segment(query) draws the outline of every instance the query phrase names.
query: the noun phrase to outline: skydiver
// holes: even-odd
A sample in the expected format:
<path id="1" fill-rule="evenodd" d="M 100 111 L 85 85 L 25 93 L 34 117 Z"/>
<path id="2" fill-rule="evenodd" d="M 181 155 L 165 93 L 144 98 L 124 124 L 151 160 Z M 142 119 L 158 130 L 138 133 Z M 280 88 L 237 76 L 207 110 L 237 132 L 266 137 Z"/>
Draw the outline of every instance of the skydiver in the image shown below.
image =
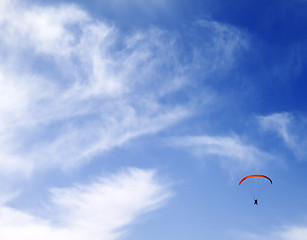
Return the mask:
<path id="1" fill-rule="evenodd" d="M 258 200 L 256 199 L 254 199 L 254 205 L 258 205 Z"/>

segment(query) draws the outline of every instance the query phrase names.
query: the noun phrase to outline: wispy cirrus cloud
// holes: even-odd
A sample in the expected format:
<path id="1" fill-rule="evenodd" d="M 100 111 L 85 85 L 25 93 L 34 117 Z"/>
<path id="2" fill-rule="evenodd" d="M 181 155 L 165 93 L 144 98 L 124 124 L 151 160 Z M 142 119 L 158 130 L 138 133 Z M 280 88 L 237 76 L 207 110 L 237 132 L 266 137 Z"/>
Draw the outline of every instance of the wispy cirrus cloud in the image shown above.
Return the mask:
<path id="1" fill-rule="evenodd" d="M 184 147 L 188 150 L 197 155 L 205 159 L 209 159 L 214 156 L 220 162 L 222 166 L 226 167 L 230 171 L 241 169 L 245 170 L 249 169 L 262 167 L 268 161 L 274 157 L 266 152 L 259 149 L 255 146 L 251 144 L 246 143 L 236 135 L 232 136 L 211 136 L 203 135 L 201 136 L 192 136 L 182 137 L 175 140 L 175 145 Z"/>
<path id="2" fill-rule="evenodd" d="M 202 79 L 219 66 L 231 66 L 236 50 L 246 42 L 239 31 L 208 20 L 202 27 L 210 30 L 207 37 L 199 45 L 200 51 L 196 51 L 197 46 L 193 46 L 194 51 L 182 59 L 183 51 L 178 34 L 152 27 L 146 30 L 126 33 L 122 32 L 113 25 L 93 18 L 77 5 L 58 5 L 53 7 L 33 5 L 25 5 L 20 1 L 8 1 L 1 5 L 0 32 L 0 90 L 1 94 L 0 123 L 1 138 L 0 146 L 3 150 L 1 159 L 0 170 L 9 174 L 17 170 L 25 169 L 25 174 L 37 169 L 53 167 L 62 168 L 72 168 L 88 162 L 91 157 L 111 149 L 139 136 L 156 133 L 190 116 L 194 112 L 189 103 L 196 97 L 188 92 L 186 97 L 187 101 L 176 103 L 170 99 L 187 88 L 196 87 L 195 72 L 203 71 Z M 25 168 L 15 168 L 24 162 Z M 210 67 L 214 59 L 214 66 Z"/>
<path id="3" fill-rule="evenodd" d="M 2 171 L 14 171 L 16 165 L 22 165 L 14 163 L 13 159 L 24 159 L 31 168 L 51 166 L 70 167 L 78 165 L 92 155 L 110 149 L 138 136 L 156 132 L 188 115 L 189 111 L 182 106 L 167 106 L 159 103 L 159 98 L 173 92 L 183 84 L 182 67 L 174 55 L 176 51 L 171 35 L 157 29 L 126 35 L 119 33 L 113 26 L 94 20 L 84 11 L 73 5 L 61 5 L 57 7 L 24 6 L 18 1 L 11 3 L 3 4 L 1 22 L 1 40 L 2 46 L 0 58 L 1 66 L 0 73 L 1 93 L 0 128 L 3 141 L 0 141 L 4 150 L 2 161 Z M 12 159 L 6 165 L 5 158 Z M 53 20 L 55 13 L 59 18 Z M 173 73 L 166 73 L 172 69 Z"/>
<path id="4" fill-rule="evenodd" d="M 306 159 L 307 153 L 306 122 L 307 121 L 305 117 L 300 117 L 290 113 L 284 112 L 282 113 L 275 113 L 265 116 L 259 116 L 258 119 L 259 123 L 263 130 L 268 131 L 275 132 L 284 142 L 289 149 L 293 152 L 297 159 L 302 160 Z"/>
<path id="5" fill-rule="evenodd" d="M 1 236 L 3 240 L 32 239 L 67 239 L 78 240 L 89 239 L 98 240 L 102 239 L 113 240 L 117 239 L 125 233 L 125 227 L 134 222 L 140 215 L 158 208 L 168 200 L 173 194 L 166 185 L 158 181 L 156 173 L 151 170 L 144 170 L 131 168 L 105 178 L 101 178 L 89 184 L 83 185 L 76 185 L 72 187 L 52 190 L 50 202 L 43 205 L 49 208 L 43 213 L 44 217 L 36 216 L 4 205 L 0 206 L 0 224 Z"/>

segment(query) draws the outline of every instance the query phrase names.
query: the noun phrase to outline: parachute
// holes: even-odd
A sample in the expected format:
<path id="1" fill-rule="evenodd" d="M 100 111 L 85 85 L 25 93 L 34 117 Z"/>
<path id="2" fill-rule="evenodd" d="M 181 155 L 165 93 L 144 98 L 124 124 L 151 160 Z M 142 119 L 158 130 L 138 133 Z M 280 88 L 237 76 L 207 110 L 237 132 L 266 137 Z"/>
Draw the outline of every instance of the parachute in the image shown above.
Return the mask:
<path id="1" fill-rule="evenodd" d="M 243 184 L 245 186 L 240 186 L 240 188 L 242 187 L 246 189 L 244 190 L 248 190 L 253 197 L 254 201 L 254 205 L 258 205 L 258 200 L 260 196 L 267 187 L 272 184 L 272 179 L 267 176 L 258 174 L 254 174 L 252 175 L 248 175 L 244 177 L 239 181 L 239 185 L 247 180 L 247 182 Z"/>
<path id="2" fill-rule="evenodd" d="M 268 177 L 264 175 L 260 175 L 256 174 L 254 175 L 249 175 L 245 177 L 244 177 L 240 180 L 239 185 L 241 185 L 241 183 L 245 180 L 249 178 L 256 177 L 260 177 L 268 179 L 272 185 L 272 180 Z"/>

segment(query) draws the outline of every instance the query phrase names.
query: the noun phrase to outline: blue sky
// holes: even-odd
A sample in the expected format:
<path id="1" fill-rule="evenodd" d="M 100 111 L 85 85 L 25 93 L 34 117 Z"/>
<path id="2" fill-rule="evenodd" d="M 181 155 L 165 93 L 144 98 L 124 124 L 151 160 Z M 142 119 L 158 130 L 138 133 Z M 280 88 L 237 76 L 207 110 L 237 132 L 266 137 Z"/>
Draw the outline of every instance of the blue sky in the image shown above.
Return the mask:
<path id="1" fill-rule="evenodd" d="M 284 1 L 160 0 L 100 0 L 84 1 L 3 0 L 0 4 L 0 177 L 0 224 L 1 240 L 37 239 L 108 240 L 125 239 L 129 240 L 210 239 L 298 240 L 307 239 L 307 176 L 307 108 L 306 59 L 307 45 L 307 2 L 303 0 Z M 259 206 L 253 206 L 253 187 L 250 181 L 239 187 L 238 182 L 244 176 L 257 173 L 272 177 L 273 185 L 262 185 Z"/>

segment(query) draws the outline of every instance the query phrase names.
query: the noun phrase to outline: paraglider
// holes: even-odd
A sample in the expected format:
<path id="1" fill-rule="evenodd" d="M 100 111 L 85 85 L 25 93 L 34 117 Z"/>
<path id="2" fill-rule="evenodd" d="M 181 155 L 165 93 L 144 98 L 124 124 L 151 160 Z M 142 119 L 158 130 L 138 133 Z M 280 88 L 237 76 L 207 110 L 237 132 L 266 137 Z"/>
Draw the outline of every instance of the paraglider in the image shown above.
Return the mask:
<path id="1" fill-rule="evenodd" d="M 264 179 L 269 181 L 270 184 L 272 184 L 272 180 L 268 177 L 264 175 L 256 174 L 252 174 L 254 175 L 249 175 L 244 177 L 240 180 L 239 185 L 241 185 L 241 183 L 247 179 L 252 178 L 264 178 Z M 254 193 L 254 205 L 258 205 L 258 193 Z M 258 185 L 257 188 L 258 190 Z"/>

